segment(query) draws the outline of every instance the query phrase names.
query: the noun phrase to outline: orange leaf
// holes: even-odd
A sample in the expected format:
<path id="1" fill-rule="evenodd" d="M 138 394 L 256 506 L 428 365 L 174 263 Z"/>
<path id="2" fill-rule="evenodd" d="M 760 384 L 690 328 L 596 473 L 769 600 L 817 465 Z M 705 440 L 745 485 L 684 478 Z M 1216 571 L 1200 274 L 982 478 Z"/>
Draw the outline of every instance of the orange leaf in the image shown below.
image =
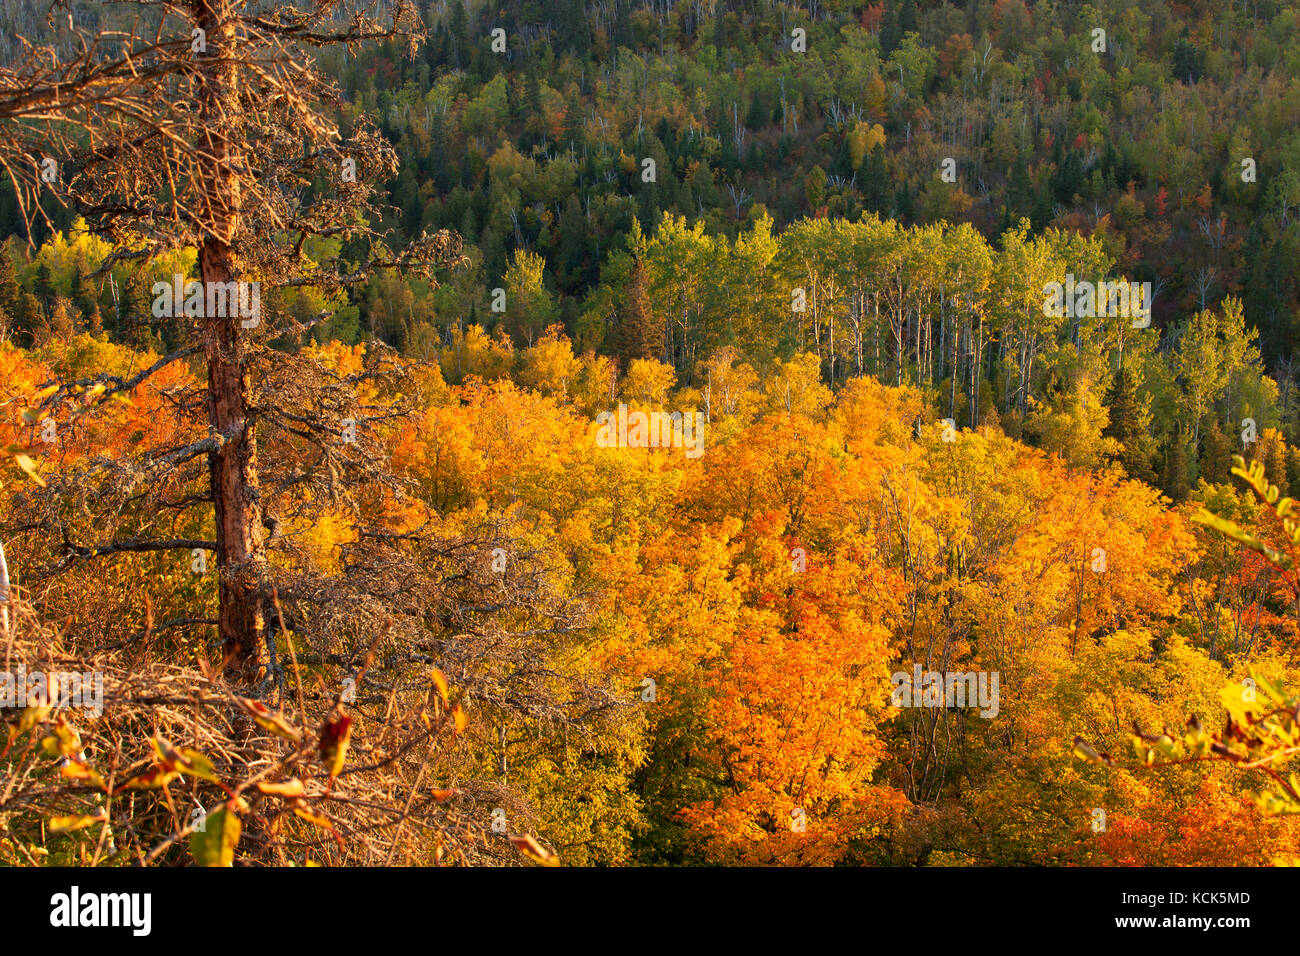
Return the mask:
<path id="1" fill-rule="evenodd" d="M 434 668 L 432 676 L 433 682 L 438 690 L 444 705 L 448 702 L 448 685 L 445 676 L 440 669 Z"/>
<path id="2" fill-rule="evenodd" d="M 252 716 L 255 722 L 263 728 L 283 738 L 295 743 L 299 742 L 300 738 L 298 731 L 287 722 L 282 715 L 271 711 L 266 705 L 258 701 L 244 698 L 236 698 L 239 705 Z"/>
<path id="3" fill-rule="evenodd" d="M 69 780 L 84 780 L 102 789 L 106 789 L 104 781 L 97 771 L 83 763 L 71 760 L 60 768 L 60 775 Z"/>
<path id="4" fill-rule="evenodd" d="M 305 791 L 304 784 L 300 779 L 295 778 L 281 783 L 270 783 L 258 782 L 257 787 L 263 794 L 288 798 L 294 798 L 302 796 Z"/>
<path id="5" fill-rule="evenodd" d="M 560 857 L 543 847 L 530 835 L 525 834 L 520 836 L 510 835 L 507 839 L 524 855 L 543 866 L 558 866 Z"/>
<path id="6" fill-rule="evenodd" d="M 160 766 L 155 766 L 145 772 L 134 777 L 118 787 L 115 792 L 139 789 L 153 789 L 161 787 L 181 776 L 177 771 L 169 771 Z"/>
<path id="7" fill-rule="evenodd" d="M 314 813 L 305 807 L 301 806 L 293 806 L 293 812 L 299 817 L 315 825 L 331 831 L 335 828 L 330 820 Z"/>

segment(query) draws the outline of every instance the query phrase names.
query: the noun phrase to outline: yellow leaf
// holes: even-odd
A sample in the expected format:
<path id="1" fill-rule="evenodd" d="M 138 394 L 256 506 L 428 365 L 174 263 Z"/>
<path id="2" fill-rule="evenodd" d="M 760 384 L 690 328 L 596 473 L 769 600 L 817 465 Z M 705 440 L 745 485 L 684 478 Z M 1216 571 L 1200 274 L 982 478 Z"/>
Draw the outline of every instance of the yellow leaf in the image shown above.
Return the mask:
<path id="1" fill-rule="evenodd" d="M 95 815 L 78 815 L 56 816 L 49 819 L 49 831 L 56 834 L 70 832 L 92 826 L 97 823 L 105 822 L 108 818 L 106 811 L 101 808 Z"/>
<path id="2" fill-rule="evenodd" d="M 1229 714 L 1240 724 L 1248 725 L 1254 716 L 1262 713 L 1262 709 L 1257 699 L 1251 700 L 1244 699 L 1248 696 L 1248 685 L 1240 684 L 1229 684 L 1220 690 L 1220 701 Z"/>
<path id="3" fill-rule="evenodd" d="M 19 735 L 36 726 L 47 718 L 53 708 L 47 704 L 33 704 L 24 709 L 19 719 L 16 731 Z"/>
<path id="4" fill-rule="evenodd" d="M 72 757 L 81 751 L 81 741 L 76 731 L 68 722 L 65 716 L 61 714 L 56 719 L 53 735 L 45 738 L 40 742 L 42 746 L 50 756 L 59 756 Z"/>
<path id="5" fill-rule="evenodd" d="M 19 468 L 25 472 L 35 483 L 41 487 L 46 487 L 46 483 L 37 472 L 35 462 L 28 456 L 22 453 L 15 455 L 15 461 Z"/>
<path id="6" fill-rule="evenodd" d="M 1101 764 L 1103 761 L 1101 755 L 1081 737 L 1075 736 L 1073 744 L 1073 751 L 1074 755 L 1088 762 Z"/>

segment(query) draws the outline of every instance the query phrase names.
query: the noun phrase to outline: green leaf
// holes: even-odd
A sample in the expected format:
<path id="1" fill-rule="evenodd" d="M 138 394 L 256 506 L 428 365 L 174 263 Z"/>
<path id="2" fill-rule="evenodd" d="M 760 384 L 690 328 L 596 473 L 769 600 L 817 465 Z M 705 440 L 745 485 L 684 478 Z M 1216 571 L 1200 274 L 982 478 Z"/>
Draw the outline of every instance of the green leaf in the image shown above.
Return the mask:
<path id="1" fill-rule="evenodd" d="M 1171 760 L 1180 758 L 1182 754 L 1174 741 L 1170 738 L 1163 735 L 1160 739 L 1154 742 L 1154 746 L 1161 756 Z"/>
<path id="2" fill-rule="evenodd" d="M 234 849 L 239 839 L 241 831 L 241 823 L 237 815 L 231 812 L 226 805 L 206 816 L 203 830 L 193 832 L 190 841 L 191 853 L 197 865 L 205 867 L 229 867 L 233 865 Z"/>

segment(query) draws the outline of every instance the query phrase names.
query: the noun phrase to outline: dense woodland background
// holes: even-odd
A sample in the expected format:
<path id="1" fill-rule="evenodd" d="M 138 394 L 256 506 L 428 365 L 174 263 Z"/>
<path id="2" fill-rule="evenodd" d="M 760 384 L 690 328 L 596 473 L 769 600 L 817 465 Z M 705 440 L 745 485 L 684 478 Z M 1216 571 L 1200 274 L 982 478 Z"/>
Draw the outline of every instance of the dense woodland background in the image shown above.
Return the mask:
<path id="1" fill-rule="evenodd" d="M 1220 759 L 1153 767 L 1135 730 L 1224 725 L 1222 689 L 1251 676 L 1295 687 L 1300 601 L 1291 558 L 1234 542 L 1194 519 L 1203 508 L 1265 540 L 1283 526 L 1230 472 L 1234 453 L 1261 464 L 1275 501 L 1300 487 L 1300 4 L 1277 2 L 659 2 L 451 3 L 417 4 L 427 39 L 413 58 L 399 40 L 321 53 L 318 65 L 341 89 L 340 127 L 370 118 L 401 160 L 373 226 L 393 248 L 443 229 L 461 236 L 465 259 L 434 280 L 390 271 L 342 288 L 287 285 L 264 293 L 273 329 L 256 402 L 286 433 L 261 447 L 268 544 L 286 614 L 269 638 L 283 660 L 295 633 L 308 672 L 333 689 L 383 628 L 382 665 L 409 682 L 438 665 L 469 719 L 436 763 L 388 789 L 400 798 L 436 786 L 440 834 L 465 862 L 492 862 L 490 814 L 503 806 L 565 863 L 1262 864 L 1300 862 L 1295 822 L 1260 794 L 1271 782 Z M 13 468 L 0 489 L 0 534 L 34 617 L 85 651 L 144 632 L 150 661 L 206 660 L 215 584 L 192 570 L 188 545 L 207 546 L 213 516 L 185 509 L 196 479 L 105 463 L 162 460 L 203 430 L 203 367 L 184 355 L 138 385 L 133 377 L 187 344 L 186 320 L 152 317 L 153 283 L 195 270 L 193 249 L 128 257 L 71 203 L 29 230 L 13 194 L 0 196 L 0 440 L 26 452 L 43 489 Z M 707 452 L 596 447 L 593 417 L 618 405 L 705 412 Z M 890 709 L 889 674 L 924 669 L 1000 672 L 1000 715 L 987 721 L 970 709 Z M 1043 285 L 1067 276 L 1152 283 L 1153 321 L 1045 317 Z M 38 440 L 47 385 L 112 380 L 125 395 L 92 418 L 71 415 L 57 444 Z M 365 423 L 367 473 L 307 445 L 320 410 Z M 0 61 L 48 28 L 27 3 L 2 2 Z M 130 25 L 130 7 L 73 5 L 77 24 L 89 30 Z M 347 238 L 309 239 L 308 256 L 360 260 Z M 1107 768 L 1071 755 L 1076 734 L 1123 761 Z M 353 482 L 343 500 L 306 479 L 324 468 Z M 93 544 L 148 539 L 175 543 L 180 553 Z M 357 720 L 381 713 L 392 683 L 361 701 Z M 323 173 L 302 195 L 324 195 L 336 184 Z M 34 863 L 32 833 L 11 858 Z M 85 844 L 53 849 L 89 860 Z"/>
<path id="2" fill-rule="evenodd" d="M 1181 501 L 1203 475 L 1222 480 L 1244 416 L 1294 441 L 1300 147 L 1296 9 L 1286 4 L 902 4 L 882 5 L 530 4 L 475 8 L 421 4 L 431 37 L 414 61 L 396 44 L 322 55 L 355 114 L 373 117 L 403 162 L 389 189 L 395 238 L 448 227 L 464 238 L 471 263 L 437 288 L 384 275 L 351 294 L 315 337 L 353 344 L 374 336 L 415 357 L 436 357 L 475 326 L 523 347 L 559 323 L 578 352 L 660 359 L 689 387 L 717 348 L 730 346 L 755 367 L 813 350 L 828 386 L 861 374 L 933 387 L 945 397 L 943 412 L 963 424 L 997 421 L 1010 434 L 1090 462 L 1097 449 L 1065 449 L 1040 418 L 1103 403 L 1126 467 Z M 161 269 L 86 279 L 99 253 L 74 244 L 27 257 L 11 244 L 0 271 L 0 305 L 19 344 L 51 328 L 103 328 L 113 341 L 170 351 L 179 331 L 139 320 Z M 1042 319 L 1037 287 L 1062 273 L 1153 282 L 1155 333 L 1140 336 Z M 646 290 L 650 329 L 629 330 L 640 285 Z M 26 4 L 6 16 L 23 36 L 40 27 Z M 0 200 L 0 232 L 22 233 L 16 210 Z M 1277 452 L 1276 480 L 1298 477 L 1288 452 Z M 1221 321 L 1227 299 L 1239 299 L 1244 322 Z M 1093 26 L 1107 29 L 1107 53 L 1091 53 Z M 506 29 L 507 53 L 491 53 L 490 29 Z M 807 30 L 807 53 L 789 51 L 794 27 Z M 806 290 L 809 312 L 790 311 L 792 289 Z M 959 182 L 942 183 L 939 164 L 955 159 Z M 656 160 L 656 183 L 642 183 L 642 159 Z M 1242 183 L 1241 161 L 1255 160 L 1256 182 Z M 506 290 L 505 313 L 492 311 L 493 289 Z M 486 372 L 458 361 L 451 379 Z"/>

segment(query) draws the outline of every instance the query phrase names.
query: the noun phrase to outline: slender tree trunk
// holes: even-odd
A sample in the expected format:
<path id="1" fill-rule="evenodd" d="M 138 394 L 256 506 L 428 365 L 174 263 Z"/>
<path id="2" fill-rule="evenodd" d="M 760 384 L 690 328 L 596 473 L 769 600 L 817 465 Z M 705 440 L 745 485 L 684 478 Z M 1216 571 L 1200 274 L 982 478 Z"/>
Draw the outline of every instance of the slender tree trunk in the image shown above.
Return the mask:
<path id="1" fill-rule="evenodd" d="M 0 542 L 0 636 L 9 641 L 9 618 L 10 582 L 3 544 Z"/>
<path id="2" fill-rule="evenodd" d="M 873 333 L 874 339 L 874 347 L 873 370 L 878 376 L 881 372 L 880 353 L 880 330 L 879 299 L 874 293 L 872 297 L 873 301 L 874 327 Z"/>
<path id="3" fill-rule="evenodd" d="M 937 366 L 936 381 L 941 382 L 944 377 L 947 351 L 946 347 L 948 330 L 944 296 L 941 290 L 940 299 L 939 347 L 932 358 L 933 363 L 937 358 Z"/>
<path id="4" fill-rule="evenodd" d="M 952 339 L 952 360 L 950 370 L 950 402 L 949 415 L 955 422 L 955 403 L 960 373 L 960 362 L 959 351 L 963 330 L 957 316 L 954 316 Z"/>
<path id="5" fill-rule="evenodd" d="M 835 386 L 835 364 L 836 360 L 835 343 L 836 319 L 833 304 L 829 311 L 828 346 L 828 361 L 830 376 L 830 384 L 833 389 Z"/>

